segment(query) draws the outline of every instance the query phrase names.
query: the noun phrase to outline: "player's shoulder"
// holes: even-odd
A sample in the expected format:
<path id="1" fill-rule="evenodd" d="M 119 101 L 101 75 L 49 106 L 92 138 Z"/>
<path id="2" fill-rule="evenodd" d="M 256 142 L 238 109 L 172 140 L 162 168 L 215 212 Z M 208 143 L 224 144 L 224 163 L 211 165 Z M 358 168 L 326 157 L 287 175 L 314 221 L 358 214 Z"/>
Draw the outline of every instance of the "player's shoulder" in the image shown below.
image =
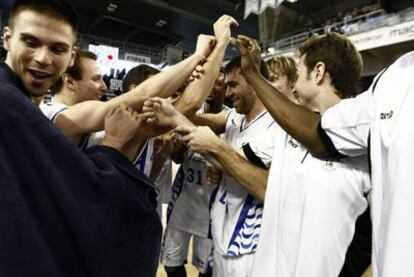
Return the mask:
<path id="1" fill-rule="evenodd" d="M 56 103 L 52 103 L 48 102 L 50 103 L 43 103 L 39 105 L 40 110 L 44 113 L 43 114 L 51 120 L 55 120 L 56 116 L 67 109 L 68 109 L 68 106 L 64 104 Z"/>

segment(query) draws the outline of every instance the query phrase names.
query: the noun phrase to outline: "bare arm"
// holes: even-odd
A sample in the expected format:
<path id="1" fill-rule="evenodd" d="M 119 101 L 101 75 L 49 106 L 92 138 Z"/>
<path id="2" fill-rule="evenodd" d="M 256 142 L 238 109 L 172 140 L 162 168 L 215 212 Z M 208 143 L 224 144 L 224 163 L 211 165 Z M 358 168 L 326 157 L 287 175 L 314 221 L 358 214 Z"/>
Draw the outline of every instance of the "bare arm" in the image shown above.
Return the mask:
<path id="1" fill-rule="evenodd" d="M 182 114 L 176 110 L 168 100 L 161 98 L 156 97 L 150 99 L 146 101 L 143 109 L 144 115 L 142 116 L 146 117 L 147 121 L 161 128 L 175 129 L 178 126 L 195 126 L 192 122 Z M 213 114 L 195 115 L 195 123 L 199 125 L 205 125 L 210 126 L 218 133 L 223 133 L 225 129 L 226 120 L 228 112 L 224 110 L 218 114 Z"/>
<path id="2" fill-rule="evenodd" d="M 289 100 L 260 74 L 258 67 L 260 59 L 260 49 L 255 41 L 244 36 L 239 36 L 236 42 L 236 45 L 242 57 L 242 68 L 244 76 L 254 89 L 266 108 L 272 116 L 285 131 L 304 145 L 314 154 L 318 156 L 323 156 L 326 152 L 325 148 L 318 135 L 317 127 L 321 119 L 320 115 L 314 113 L 304 108 L 293 103 Z"/>
<path id="3" fill-rule="evenodd" d="M 166 99 L 156 97 L 150 99 L 146 101 L 143 109 L 144 113 L 143 116 L 148 123 L 157 125 L 163 128 L 176 129 L 179 133 L 181 129 L 182 130 L 186 130 L 194 128 L 195 126 L 191 121 L 175 109 L 170 102 Z M 209 153 L 204 156 L 216 167 L 221 170 L 223 170 L 218 161 L 213 157 Z M 224 118 L 224 124 L 225 122 L 225 116 Z"/>
<path id="4" fill-rule="evenodd" d="M 227 15 L 223 15 L 214 24 L 214 29 L 216 44 L 203 67 L 205 73 L 200 76 L 200 78 L 196 79 L 188 85 L 183 94 L 175 104 L 177 110 L 192 120 L 192 119 L 196 112 L 200 108 L 210 92 L 211 91 L 218 76 L 225 52 L 231 37 L 230 26 L 234 25 L 238 25 L 237 21 L 232 17 Z"/>
<path id="5" fill-rule="evenodd" d="M 225 132 L 226 121 L 227 117 L 228 111 L 224 110 L 217 114 L 209 114 L 195 115 L 194 119 L 193 121 L 195 125 L 200 126 L 207 126 L 211 128 L 216 134 L 220 134 Z"/>
<path id="6" fill-rule="evenodd" d="M 189 131 L 189 134 L 183 137 L 183 138 L 188 144 L 189 149 L 199 152 L 205 156 L 207 160 L 211 162 L 216 167 L 232 177 L 250 193 L 260 200 L 264 201 L 266 190 L 268 174 L 268 169 L 264 169 L 257 166 L 245 159 L 244 155 L 241 155 L 234 149 L 224 141 L 218 137 L 207 127 L 203 127 L 189 128 L 188 127 L 176 129 L 182 131 Z"/>
<path id="7" fill-rule="evenodd" d="M 107 102 L 91 101 L 87 101 L 73 106 L 61 113 L 56 119 L 56 125 L 61 129 L 64 134 L 77 144 L 83 135 L 92 132 L 98 131 L 104 129 L 104 118 L 106 114 L 111 108 L 119 106 L 123 102 L 135 110 L 141 110 L 144 101 L 150 97 L 156 96 L 167 97 L 174 93 L 199 63 L 208 55 L 210 48 L 210 44 L 202 44 L 197 47 L 195 54 L 165 71 L 158 74 L 147 80 L 129 92 L 113 99 Z"/>

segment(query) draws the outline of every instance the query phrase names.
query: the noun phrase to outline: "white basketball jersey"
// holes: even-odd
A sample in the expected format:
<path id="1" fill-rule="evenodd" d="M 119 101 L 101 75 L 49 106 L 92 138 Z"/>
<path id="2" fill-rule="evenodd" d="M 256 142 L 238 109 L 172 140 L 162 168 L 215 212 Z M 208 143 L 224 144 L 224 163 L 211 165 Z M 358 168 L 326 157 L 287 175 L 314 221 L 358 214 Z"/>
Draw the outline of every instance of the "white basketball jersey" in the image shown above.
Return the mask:
<path id="1" fill-rule="evenodd" d="M 256 199 L 250 194 L 230 176 L 224 174 L 220 186 L 213 193 L 211 201 L 212 201 L 211 217 L 212 225 L 211 232 L 215 246 L 215 251 L 222 255 L 237 256 L 254 252 L 256 248 L 260 230 L 263 204 Z M 272 135 L 272 126 L 274 121 L 268 112 L 264 111 L 249 123 L 246 122 L 245 115 L 239 114 L 233 109 L 229 111 L 226 124 L 225 139 L 234 149 L 240 149 L 243 145 L 247 144 L 257 136 L 266 137 L 271 141 Z M 267 150 L 257 149 L 257 151 L 264 152 Z M 268 153 L 269 156 L 273 153 Z"/>
<path id="2" fill-rule="evenodd" d="M 209 198 L 213 187 L 208 185 L 206 180 L 207 168 L 206 160 L 198 153 L 187 150 L 185 158 L 176 175 L 173 185 L 173 193 L 167 211 L 167 220 L 168 224 L 176 228 L 198 236 L 208 238 L 209 222 Z"/>
<path id="3" fill-rule="evenodd" d="M 363 195 L 370 189 L 366 157 L 344 159 L 340 162 L 332 160 L 323 160 L 315 158 L 300 144 L 285 133 L 280 133 L 275 142 L 276 146 L 269 175 L 264 207 L 262 229 L 254 264 L 252 276 L 281 276 L 294 277 L 307 276 L 311 277 L 328 276 L 338 276 L 343 264 L 347 249 L 353 237 L 356 218 L 367 208 L 367 202 Z"/>
<path id="4" fill-rule="evenodd" d="M 342 101 L 327 111 L 322 118 L 322 126 L 339 152 L 346 155 L 352 156 L 367 152 L 368 135 L 366 131 L 360 131 L 368 128 L 370 132 L 370 153 L 372 169 L 372 179 L 371 208 L 373 227 L 373 270 L 374 276 L 386 277 L 403 276 L 414 276 L 414 225 L 413 221 L 414 213 L 414 171 L 412 167 L 414 154 L 414 130 L 413 126 L 414 110 L 414 52 L 410 52 L 402 57 L 378 75 L 370 89 L 357 98 Z M 350 145 L 349 141 L 355 142 Z"/>
<path id="5" fill-rule="evenodd" d="M 146 141 L 139 154 L 133 163 L 138 170 L 139 170 L 148 177 L 150 177 L 151 172 L 153 163 L 154 155 L 154 139 L 152 138 Z"/>

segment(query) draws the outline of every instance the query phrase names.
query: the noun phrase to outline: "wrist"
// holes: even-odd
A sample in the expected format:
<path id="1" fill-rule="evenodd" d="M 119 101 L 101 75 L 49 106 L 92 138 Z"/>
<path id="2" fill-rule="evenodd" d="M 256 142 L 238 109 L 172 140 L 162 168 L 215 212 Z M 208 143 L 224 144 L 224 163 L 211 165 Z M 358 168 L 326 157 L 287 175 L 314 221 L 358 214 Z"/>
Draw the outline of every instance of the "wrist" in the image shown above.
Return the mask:
<path id="1" fill-rule="evenodd" d="M 255 66 L 251 67 L 250 66 L 247 70 L 243 70 L 243 76 L 249 81 L 253 80 L 254 78 L 258 77 L 259 73 L 259 72 Z"/>
<path id="2" fill-rule="evenodd" d="M 119 140 L 115 138 L 108 135 L 107 136 L 106 134 L 101 143 L 101 145 L 107 146 L 119 150 L 117 151 L 121 151 L 121 149 L 123 145 Z"/>
<path id="3" fill-rule="evenodd" d="M 174 115 L 173 115 L 171 119 L 171 125 L 172 123 L 171 129 L 173 129 L 181 125 L 192 127 L 194 125 L 183 115 L 178 113 Z"/>
<path id="4" fill-rule="evenodd" d="M 215 46 L 216 47 L 222 47 L 226 48 L 230 42 L 230 37 L 224 37 L 222 38 L 217 38 L 217 42 Z"/>
<path id="5" fill-rule="evenodd" d="M 216 136 L 215 137 L 213 143 L 211 145 L 210 152 L 214 154 L 215 155 L 219 155 L 219 154 L 224 152 L 227 146 L 226 142 L 224 141 L 220 138 Z"/>
<path id="6" fill-rule="evenodd" d="M 201 62 L 205 57 L 205 55 L 204 55 L 196 50 L 196 52 L 191 56 L 197 63 L 197 64 Z"/>

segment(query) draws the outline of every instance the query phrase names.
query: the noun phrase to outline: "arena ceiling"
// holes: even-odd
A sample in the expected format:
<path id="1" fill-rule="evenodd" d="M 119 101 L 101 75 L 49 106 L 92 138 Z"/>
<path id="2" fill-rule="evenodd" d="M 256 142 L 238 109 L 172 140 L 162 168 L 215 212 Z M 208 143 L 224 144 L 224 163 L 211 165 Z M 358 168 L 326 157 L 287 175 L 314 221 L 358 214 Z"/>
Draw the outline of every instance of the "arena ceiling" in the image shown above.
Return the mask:
<path id="1" fill-rule="evenodd" d="M 259 37 L 259 23 L 258 16 L 254 14 L 250 15 L 245 21 L 243 17 L 245 0 L 71 0 L 80 13 L 81 23 L 81 34 L 89 36 L 101 37 L 114 40 L 123 43 L 133 43 L 157 51 L 164 49 L 168 45 L 173 45 L 190 50 L 194 48 L 197 35 L 201 33 L 212 34 L 212 23 L 224 13 L 234 16 L 239 21 L 240 26 L 235 33 L 242 33 L 257 38 Z M 299 0 L 293 3 L 286 1 L 282 5 L 293 11 L 296 16 L 334 16 L 338 10 L 367 3 L 375 2 L 378 0 Z M 12 6 L 13 0 L 1 0 L 1 8 L 8 9 Z"/>

